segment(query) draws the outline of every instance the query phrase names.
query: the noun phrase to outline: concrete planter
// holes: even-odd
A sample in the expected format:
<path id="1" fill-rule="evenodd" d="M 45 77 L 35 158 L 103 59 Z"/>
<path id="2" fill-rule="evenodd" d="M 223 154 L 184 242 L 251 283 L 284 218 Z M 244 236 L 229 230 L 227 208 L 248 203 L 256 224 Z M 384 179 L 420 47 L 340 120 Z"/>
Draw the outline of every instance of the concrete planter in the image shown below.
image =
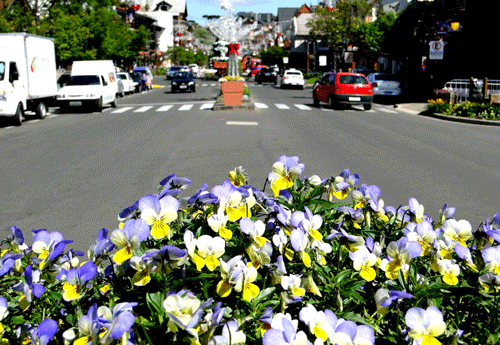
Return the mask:
<path id="1" fill-rule="evenodd" d="M 225 106 L 237 106 L 242 104 L 243 91 L 244 83 L 243 81 L 227 81 L 221 83 L 221 89 L 223 96 Z"/>

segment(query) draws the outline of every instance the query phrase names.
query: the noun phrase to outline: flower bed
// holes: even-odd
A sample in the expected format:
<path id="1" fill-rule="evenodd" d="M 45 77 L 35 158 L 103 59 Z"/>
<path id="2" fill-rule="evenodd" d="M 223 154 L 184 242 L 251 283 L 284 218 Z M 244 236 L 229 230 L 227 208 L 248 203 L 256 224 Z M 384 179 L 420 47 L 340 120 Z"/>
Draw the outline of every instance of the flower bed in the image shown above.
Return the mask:
<path id="1" fill-rule="evenodd" d="M 84 253 L 69 248 L 72 241 L 65 239 L 62 234 L 41 229 L 33 230 L 33 246 L 27 246 L 22 231 L 15 227 L 2 244 L 0 272 L 0 333 L 3 343 L 20 344 L 99 344 L 121 343 L 154 344 L 337 344 L 394 344 L 494 344 L 500 341 L 499 295 L 500 289 L 500 213 L 474 231 L 468 221 L 453 219 L 455 209 L 445 204 L 438 219 L 432 220 L 424 211 L 424 207 L 414 198 L 397 208 L 384 205 L 379 187 L 359 183 L 359 176 L 346 170 L 333 178 L 302 177 L 305 166 L 295 157 L 282 156 L 273 164 L 263 192 L 249 185 L 247 176 L 241 166 L 230 172 L 227 180 L 209 190 L 205 184 L 194 194 L 186 194 L 185 188 L 192 182 L 172 174 L 160 182 L 159 193 L 146 195 L 118 214 L 119 226 L 109 234 L 106 229 L 100 230 L 94 245 L 88 251 L 88 261 L 83 260 Z"/>
<path id="2" fill-rule="evenodd" d="M 492 120 L 500 120 L 500 106 L 496 104 L 486 104 L 475 102 L 471 102 L 469 101 L 458 104 L 452 104 L 445 100 L 440 98 L 428 101 L 428 110 L 434 113 L 439 113 L 447 115 Z"/>

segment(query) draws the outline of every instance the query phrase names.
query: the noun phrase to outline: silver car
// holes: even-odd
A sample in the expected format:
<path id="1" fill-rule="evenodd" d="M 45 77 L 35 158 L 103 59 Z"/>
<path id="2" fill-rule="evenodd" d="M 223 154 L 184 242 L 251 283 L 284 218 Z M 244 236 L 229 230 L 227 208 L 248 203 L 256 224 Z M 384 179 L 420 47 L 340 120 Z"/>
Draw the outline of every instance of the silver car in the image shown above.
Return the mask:
<path id="1" fill-rule="evenodd" d="M 372 85 L 373 91 L 374 96 L 382 96 L 397 97 L 401 96 L 402 92 L 401 83 L 400 79 L 396 76 L 392 74 L 386 73 L 371 73 L 366 77 Z"/>

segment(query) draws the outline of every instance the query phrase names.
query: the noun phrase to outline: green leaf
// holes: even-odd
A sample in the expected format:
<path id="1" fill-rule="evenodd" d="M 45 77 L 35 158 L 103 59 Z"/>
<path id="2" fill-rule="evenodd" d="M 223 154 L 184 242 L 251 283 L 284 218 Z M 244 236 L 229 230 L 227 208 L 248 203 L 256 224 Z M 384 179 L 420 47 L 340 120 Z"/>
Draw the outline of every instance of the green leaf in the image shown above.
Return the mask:
<path id="1" fill-rule="evenodd" d="M 275 287 L 271 287 L 260 291 L 260 292 L 258 296 L 253 300 L 253 304 L 256 305 L 260 303 L 264 300 L 265 300 L 275 292 L 276 288 Z"/>
<path id="2" fill-rule="evenodd" d="M 23 324 L 27 321 L 22 317 L 24 316 L 19 315 L 17 316 L 13 316 L 10 321 L 11 324 L 15 325 L 19 324 Z"/>
<path id="3" fill-rule="evenodd" d="M 156 310 L 156 312 L 162 315 L 164 314 L 163 302 L 164 300 L 163 294 L 161 292 L 158 292 L 154 293 L 148 293 L 146 297 L 147 302 L 148 306 L 151 311 Z"/>

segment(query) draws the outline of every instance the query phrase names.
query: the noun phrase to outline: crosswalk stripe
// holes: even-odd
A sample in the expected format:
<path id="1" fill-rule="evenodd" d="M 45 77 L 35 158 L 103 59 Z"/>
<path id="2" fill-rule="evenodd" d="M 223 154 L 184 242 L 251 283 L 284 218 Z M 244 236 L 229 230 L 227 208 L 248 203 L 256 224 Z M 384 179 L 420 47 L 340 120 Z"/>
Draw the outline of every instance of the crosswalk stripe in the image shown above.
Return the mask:
<path id="1" fill-rule="evenodd" d="M 263 103 L 257 103 L 256 101 L 255 106 L 256 107 L 260 109 L 264 109 L 269 107 L 265 104 Z"/>
<path id="2" fill-rule="evenodd" d="M 168 111 L 169 109 L 173 107 L 173 105 L 164 105 L 162 106 L 155 111 L 159 112 L 164 111 Z"/>
<path id="3" fill-rule="evenodd" d="M 275 104 L 275 106 L 279 109 L 290 109 L 287 105 L 283 104 Z"/>
<path id="4" fill-rule="evenodd" d="M 205 87 L 209 84 L 203 84 L 200 86 Z"/>
<path id="5" fill-rule="evenodd" d="M 200 108 L 200 110 L 211 109 L 213 108 L 214 103 L 207 103 L 203 104 Z"/>
<path id="6" fill-rule="evenodd" d="M 133 112 L 145 112 L 154 107 L 152 106 L 143 106 Z"/>
<path id="7" fill-rule="evenodd" d="M 190 110 L 193 106 L 193 104 L 186 104 L 184 105 L 183 105 L 177 110 L 181 111 L 185 111 Z"/>
<path id="8" fill-rule="evenodd" d="M 397 113 L 397 111 L 390 110 L 385 108 L 377 108 L 377 110 L 388 113 Z"/>
<path id="9" fill-rule="evenodd" d="M 302 104 L 295 104 L 293 105 L 302 110 L 312 110 L 311 108 L 306 105 Z"/>
<path id="10" fill-rule="evenodd" d="M 112 113 L 123 113 L 133 108 L 131 107 L 123 107 L 121 108 L 120 108 L 116 110 L 112 111 Z"/>

